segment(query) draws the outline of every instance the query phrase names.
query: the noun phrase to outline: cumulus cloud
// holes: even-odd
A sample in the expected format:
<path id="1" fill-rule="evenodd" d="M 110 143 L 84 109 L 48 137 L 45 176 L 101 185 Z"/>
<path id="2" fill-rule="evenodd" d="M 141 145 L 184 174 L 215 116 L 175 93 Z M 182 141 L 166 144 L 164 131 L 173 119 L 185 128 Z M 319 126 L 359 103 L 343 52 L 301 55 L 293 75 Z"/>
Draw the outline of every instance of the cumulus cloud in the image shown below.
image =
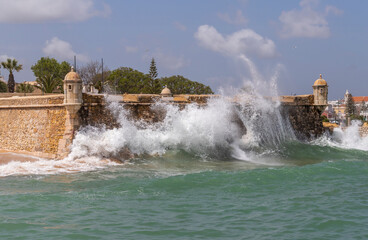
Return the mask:
<path id="1" fill-rule="evenodd" d="M 265 38 L 250 29 L 244 29 L 227 36 L 224 36 L 217 31 L 213 26 L 205 25 L 201 25 L 195 34 L 195 38 L 197 39 L 202 46 L 213 51 L 218 52 L 224 55 L 230 56 L 251 55 L 256 56 L 260 58 L 271 58 L 277 55 L 275 44 L 272 40 Z"/>
<path id="2" fill-rule="evenodd" d="M 93 0 L 15 0 L 11 1 L 7 0 L 0 0 L 0 22 L 5 23 L 30 23 L 50 21 L 65 22 L 83 21 L 93 17 L 100 16 L 105 17 L 111 14 L 111 9 L 108 4 L 103 4 L 103 9 L 99 10 L 96 8 Z"/>
<path id="3" fill-rule="evenodd" d="M 243 15 L 242 11 L 241 10 L 237 10 L 234 16 L 231 16 L 227 13 L 218 13 L 218 17 L 224 21 L 230 24 L 237 25 L 246 25 L 248 21 Z"/>
<path id="4" fill-rule="evenodd" d="M 330 30 L 326 18 L 328 14 L 332 13 L 336 15 L 341 15 L 343 12 L 336 7 L 327 5 L 324 12 L 318 12 L 313 9 L 319 4 L 319 0 L 302 0 L 299 4 L 301 8 L 300 10 L 295 9 L 290 11 L 283 11 L 280 16 L 279 19 L 282 24 L 282 27 L 280 32 L 280 36 L 284 38 L 302 37 L 311 38 L 328 38 L 330 35 Z"/>
<path id="5" fill-rule="evenodd" d="M 188 65 L 190 60 L 186 60 L 183 56 L 180 56 L 180 57 L 165 53 L 160 49 L 156 49 L 153 53 L 149 55 L 145 55 L 144 58 L 145 60 L 149 60 L 153 57 L 156 61 L 158 66 L 171 70 L 176 70 L 184 67 Z"/>
<path id="6" fill-rule="evenodd" d="M 77 60 L 84 62 L 86 62 L 90 59 L 84 55 L 80 54 L 77 54 L 72 48 L 71 44 L 56 37 L 55 37 L 50 40 L 47 40 L 46 43 L 45 47 L 43 48 L 43 52 L 45 55 L 66 60 L 71 60 L 76 56 L 77 56 Z"/>

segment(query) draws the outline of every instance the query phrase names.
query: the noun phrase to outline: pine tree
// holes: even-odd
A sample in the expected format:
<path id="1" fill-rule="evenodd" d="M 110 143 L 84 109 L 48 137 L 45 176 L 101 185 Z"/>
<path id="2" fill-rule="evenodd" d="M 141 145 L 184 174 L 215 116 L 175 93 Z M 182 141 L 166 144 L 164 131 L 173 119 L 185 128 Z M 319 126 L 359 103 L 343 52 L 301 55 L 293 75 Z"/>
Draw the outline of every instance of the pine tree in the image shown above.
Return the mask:
<path id="1" fill-rule="evenodd" d="M 151 61 L 149 75 L 152 80 L 153 80 L 157 79 L 157 75 L 158 76 L 156 64 L 154 59 L 153 57 Z"/>
<path id="2" fill-rule="evenodd" d="M 350 116 L 354 115 L 356 111 L 355 109 L 355 105 L 351 94 L 349 94 L 351 93 L 347 94 L 346 104 L 346 108 L 345 113 L 347 117 Z"/>
<path id="3" fill-rule="evenodd" d="M 153 94 L 158 94 L 160 91 L 160 86 L 159 81 L 157 78 L 158 75 L 157 70 L 156 63 L 154 59 L 155 58 L 152 58 L 150 66 L 149 74 L 149 92 Z"/>

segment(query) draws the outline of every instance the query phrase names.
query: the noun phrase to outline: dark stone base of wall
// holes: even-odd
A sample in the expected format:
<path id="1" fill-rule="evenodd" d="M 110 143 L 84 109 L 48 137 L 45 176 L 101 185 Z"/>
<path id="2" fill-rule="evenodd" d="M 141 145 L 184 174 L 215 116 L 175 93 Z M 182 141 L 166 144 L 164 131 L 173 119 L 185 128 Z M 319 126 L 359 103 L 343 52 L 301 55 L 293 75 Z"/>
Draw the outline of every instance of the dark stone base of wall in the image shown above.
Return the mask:
<path id="1" fill-rule="evenodd" d="M 323 127 L 321 115 L 322 111 L 320 106 L 310 105 L 283 105 L 281 109 L 283 116 L 288 116 L 290 123 L 294 130 L 296 137 L 301 140 L 310 140 L 316 138 L 320 136 L 325 132 L 325 128 Z"/>
<path id="2" fill-rule="evenodd" d="M 321 115 L 324 106 L 319 106 L 306 104 L 283 102 L 281 105 L 281 113 L 285 118 L 289 120 L 291 125 L 294 130 L 296 137 L 300 140 L 310 140 L 319 137 L 325 132 L 325 128 L 323 127 Z M 109 110 L 108 105 L 105 101 L 104 97 L 100 95 L 92 95 L 84 94 L 83 97 L 84 103 L 79 112 L 81 127 L 88 126 L 103 126 L 107 128 L 121 127 L 117 116 L 115 116 L 113 112 Z M 121 106 L 128 111 L 128 118 L 132 120 L 138 121 L 142 120 L 148 124 L 162 121 L 165 117 L 166 113 L 164 109 L 159 106 L 154 106 L 152 102 L 133 103 L 131 102 L 128 103 L 120 102 Z M 237 123 L 239 123 L 240 129 L 244 135 L 246 132 L 245 127 L 235 113 L 232 120 Z M 176 104 L 181 108 L 185 108 L 186 104 L 171 103 Z"/>

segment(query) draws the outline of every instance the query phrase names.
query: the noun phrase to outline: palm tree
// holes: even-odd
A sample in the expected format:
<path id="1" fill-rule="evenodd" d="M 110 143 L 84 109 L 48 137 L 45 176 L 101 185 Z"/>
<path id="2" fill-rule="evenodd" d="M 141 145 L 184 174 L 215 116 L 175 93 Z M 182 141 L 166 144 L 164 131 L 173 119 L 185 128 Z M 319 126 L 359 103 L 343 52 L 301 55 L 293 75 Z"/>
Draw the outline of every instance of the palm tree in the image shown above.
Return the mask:
<path id="1" fill-rule="evenodd" d="M 52 93 L 60 84 L 61 86 L 62 81 L 60 78 L 56 77 L 55 78 L 53 74 L 49 74 L 40 77 L 35 81 L 39 84 L 34 86 L 42 90 L 43 93 Z"/>
<path id="2" fill-rule="evenodd" d="M 15 83 L 13 72 L 13 70 L 17 71 L 18 73 L 21 69 L 22 71 L 22 66 L 20 63 L 19 66 L 17 60 L 8 58 L 7 61 L 1 63 L 2 66 L 9 71 L 8 87 L 8 91 L 11 93 L 14 93 Z"/>
<path id="3" fill-rule="evenodd" d="M 32 85 L 25 83 L 21 83 L 21 85 L 20 83 L 16 89 L 16 92 L 23 93 L 26 95 L 26 93 L 32 93 L 34 91 L 34 87 Z"/>

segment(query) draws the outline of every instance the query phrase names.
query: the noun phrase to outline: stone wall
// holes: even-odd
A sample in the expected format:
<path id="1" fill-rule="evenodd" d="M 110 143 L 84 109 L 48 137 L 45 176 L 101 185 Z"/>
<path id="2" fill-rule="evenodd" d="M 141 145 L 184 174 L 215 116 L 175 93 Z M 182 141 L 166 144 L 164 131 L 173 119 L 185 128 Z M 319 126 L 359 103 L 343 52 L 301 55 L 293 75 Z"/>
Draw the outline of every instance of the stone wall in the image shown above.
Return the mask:
<path id="1" fill-rule="evenodd" d="M 366 124 L 364 125 L 360 128 L 360 135 L 363 137 L 367 137 L 368 135 L 368 125 Z"/>
<path id="2" fill-rule="evenodd" d="M 5 98 L 0 98 L 0 107 L 5 108 L 12 107 L 16 107 L 22 105 L 26 105 L 33 106 L 42 105 L 59 104 L 63 104 L 64 96 L 61 94 L 54 95 L 56 94 L 52 95 L 40 96 L 32 96 L 24 97 L 16 96 Z"/>
<path id="3" fill-rule="evenodd" d="M 135 120 L 143 120 L 150 123 L 161 121 L 165 116 L 165 111 L 158 107 L 154 108 L 150 107 L 158 101 L 162 101 L 179 106 L 179 108 L 183 108 L 190 103 L 196 103 L 200 105 L 205 105 L 210 97 L 218 97 L 215 95 L 174 95 L 168 99 L 163 98 L 159 95 L 149 94 L 126 94 L 119 96 L 110 96 L 114 101 L 119 103 L 128 113 L 128 118 Z M 83 94 L 83 105 L 79 112 L 81 126 L 85 126 L 89 125 L 94 126 L 99 126 L 103 125 L 109 128 L 118 127 L 119 124 L 112 112 L 108 109 L 108 103 L 103 95 Z"/>
<path id="4" fill-rule="evenodd" d="M 119 127 L 119 122 L 109 109 L 107 101 L 103 95 L 83 94 L 83 104 L 64 104 L 64 95 L 53 95 L 22 97 L 10 97 L 0 98 L 0 150 L 5 150 L 29 154 L 47 158 L 62 158 L 67 156 L 76 131 L 81 127 L 89 125 L 96 126 L 104 125 L 109 128 Z M 156 101 L 163 101 L 184 108 L 187 104 L 194 103 L 205 106 L 209 98 L 219 97 L 215 95 L 176 95 L 168 97 L 162 97 L 158 95 L 132 95 L 109 96 L 128 112 L 128 117 L 135 120 L 144 120 L 149 123 L 160 121 L 165 117 L 165 111 L 159 107 L 150 108 Z M 321 117 L 321 106 L 313 106 L 313 96 L 309 95 L 302 96 L 285 96 L 281 97 L 283 115 L 288 117 L 299 139 L 307 139 L 320 136 L 323 132 Z"/>
<path id="5" fill-rule="evenodd" d="M 323 127 L 321 115 L 325 107 L 321 105 L 314 105 L 314 95 L 297 95 L 295 96 L 280 96 L 279 99 L 281 103 L 281 108 L 282 114 L 288 118 L 293 128 L 297 138 L 301 140 L 306 140 L 315 138 L 320 136 L 324 133 L 326 128 Z"/>
<path id="6" fill-rule="evenodd" d="M 15 97 L 19 97 L 40 96 L 47 96 L 60 95 L 60 93 L 44 93 L 40 92 L 26 93 L 16 93 L 18 92 L 11 93 L 5 92 L 7 93 L 0 93 L 0 98 L 6 98 Z"/>
<path id="7" fill-rule="evenodd" d="M 67 152 L 62 143 L 66 143 L 68 138 L 73 137 L 65 135 L 67 128 L 66 126 L 67 110 L 63 104 L 63 95 L 51 95 L 49 96 L 25 97 L 0 98 L 0 149 L 29 154 L 41 157 L 50 158 L 59 158 Z"/>
<path id="8" fill-rule="evenodd" d="M 311 139 L 320 136 L 324 133 L 325 129 L 322 123 L 321 113 L 322 113 L 320 106 L 308 105 L 291 105 L 283 104 L 281 110 L 283 115 L 288 117 L 291 124 L 297 137 L 302 140 Z"/>
<path id="9" fill-rule="evenodd" d="M 282 114 L 288 118 L 294 130 L 297 137 L 302 140 L 311 139 L 322 135 L 325 130 L 322 124 L 321 114 L 322 112 L 321 107 L 313 105 L 313 95 L 300 95 L 296 96 L 282 96 L 277 100 L 280 100 L 282 105 L 281 108 Z M 126 94 L 122 96 L 115 96 L 114 101 L 119 102 L 124 109 L 128 111 L 128 117 L 135 120 L 144 120 L 149 123 L 160 121 L 165 117 L 165 111 L 159 107 L 151 108 L 154 103 L 158 101 L 165 101 L 165 99 L 161 99 L 160 95 L 138 94 Z M 93 126 L 99 126 L 103 125 L 109 128 L 119 127 L 119 124 L 112 112 L 108 109 L 107 104 L 103 95 L 93 95 L 83 94 L 84 105 L 79 112 L 82 126 L 92 125 Z M 183 108 L 190 103 L 196 103 L 200 105 L 205 105 L 210 97 L 219 97 L 215 95 L 174 95 L 168 102 Z M 234 122 L 241 122 L 234 115 Z M 236 101 L 233 103 L 236 105 Z M 240 124 L 242 128 L 245 128 Z"/>

